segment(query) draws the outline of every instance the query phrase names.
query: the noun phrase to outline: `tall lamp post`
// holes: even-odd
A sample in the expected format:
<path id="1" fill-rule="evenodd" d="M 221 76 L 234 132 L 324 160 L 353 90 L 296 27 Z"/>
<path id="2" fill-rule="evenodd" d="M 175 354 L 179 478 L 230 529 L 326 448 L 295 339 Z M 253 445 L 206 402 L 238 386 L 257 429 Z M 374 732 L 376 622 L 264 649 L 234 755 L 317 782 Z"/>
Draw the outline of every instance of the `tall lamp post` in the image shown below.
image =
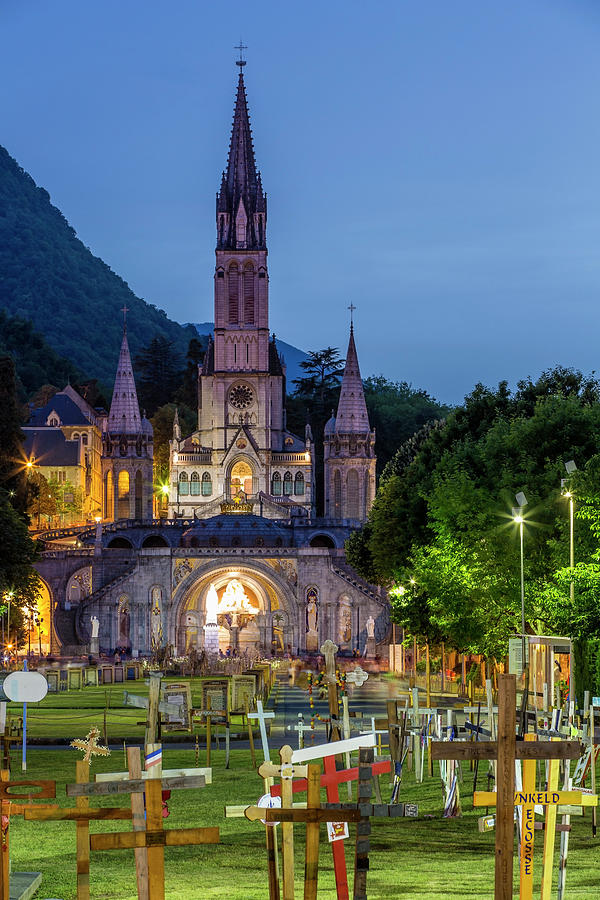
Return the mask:
<path id="1" fill-rule="evenodd" d="M 527 711 L 527 698 L 529 687 L 529 668 L 527 662 L 525 624 L 524 574 L 524 549 L 523 545 L 524 529 L 524 521 L 523 512 L 524 508 L 527 504 L 527 500 L 523 492 L 517 492 L 516 497 L 518 507 L 512 510 L 513 518 L 514 522 L 519 525 L 520 545 L 520 582 L 521 604 L 521 623 L 522 669 L 524 676 L 524 687 L 521 708 L 521 732 L 525 733 L 525 727 Z"/>
<path id="2" fill-rule="evenodd" d="M 568 488 L 567 483 L 568 479 L 561 479 L 561 486 L 563 489 L 563 496 L 569 500 L 569 515 L 570 537 L 570 560 L 569 565 L 571 570 L 570 593 L 571 605 L 574 601 L 574 582 L 573 578 L 574 560 L 574 499 L 572 491 Z M 568 477 L 578 470 L 574 460 L 570 460 L 565 463 L 565 467 Z"/>

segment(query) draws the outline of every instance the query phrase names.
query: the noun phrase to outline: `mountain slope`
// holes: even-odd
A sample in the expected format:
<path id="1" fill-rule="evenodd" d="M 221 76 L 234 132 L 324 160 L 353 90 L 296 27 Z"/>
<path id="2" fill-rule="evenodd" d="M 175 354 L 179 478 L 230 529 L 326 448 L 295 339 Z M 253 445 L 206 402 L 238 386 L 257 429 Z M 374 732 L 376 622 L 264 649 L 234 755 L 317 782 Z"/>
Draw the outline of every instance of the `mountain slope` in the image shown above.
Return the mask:
<path id="1" fill-rule="evenodd" d="M 293 393 L 295 389 L 294 380 L 305 376 L 307 374 L 300 368 L 300 362 L 308 358 L 306 352 L 276 337 L 276 342 L 279 352 L 284 358 L 287 370 L 286 383 L 288 393 Z M 212 334 L 214 329 L 214 323 L 210 322 L 194 323 L 194 327 L 200 336 Z"/>
<path id="2" fill-rule="evenodd" d="M 35 183 L 4 148 L 0 146 L 0 303 L 10 314 L 31 320 L 58 354 L 69 358 L 76 367 L 88 376 L 97 378 L 106 386 L 112 385 L 122 334 L 122 306 L 128 306 L 128 334 L 133 357 L 157 335 L 173 341 L 178 352 L 184 357 L 191 337 L 195 337 L 195 329 L 170 321 L 163 311 L 135 296 L 126 283 L 84 245 L 58 209 L 51 204 L 49 194 Z"/>

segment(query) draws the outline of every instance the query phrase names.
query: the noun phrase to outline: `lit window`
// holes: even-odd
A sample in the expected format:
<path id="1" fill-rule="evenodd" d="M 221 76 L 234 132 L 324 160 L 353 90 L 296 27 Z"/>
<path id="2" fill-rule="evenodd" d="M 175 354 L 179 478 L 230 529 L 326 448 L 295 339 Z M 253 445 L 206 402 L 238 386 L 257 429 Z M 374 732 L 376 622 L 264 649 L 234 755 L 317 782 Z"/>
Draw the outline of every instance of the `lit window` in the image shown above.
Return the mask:
<path id="1" fill-rule="evenodd" d="M 182 472 L 179 477 L 179 492 L 180 496 L 187 495 L 189 494 L 189 489 L 188 476 L 186 472 Z"/>

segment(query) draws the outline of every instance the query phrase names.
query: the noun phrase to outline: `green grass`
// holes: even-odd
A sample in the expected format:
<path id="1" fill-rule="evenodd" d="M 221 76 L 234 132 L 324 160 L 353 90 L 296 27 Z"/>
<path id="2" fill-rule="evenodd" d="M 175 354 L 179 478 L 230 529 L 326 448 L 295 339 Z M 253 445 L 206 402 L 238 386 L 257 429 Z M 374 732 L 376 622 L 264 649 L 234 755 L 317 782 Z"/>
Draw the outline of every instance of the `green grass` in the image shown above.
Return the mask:
<path id="1" fill-rule="evenodd" d="M 419 820 L 373 821 L 368 881 L 368 898 L 417 898 L 421 900 L 493 897 L 494 833 L 480 834 L 477 830 L 478 811 L 473 811 L 466 786 L 472 780 L 466 771 L 463 798 L 464 817 L 457 819 L 441 819 L 441 788 L 437 777 L 416 786 L 410 772 L 403 783 L 403 798 L 419 802 Z M 224 819 L 224 804 L 254 803 L 262 792 L 262 781 L 251 768 L 249 751 L 232 750 L 230 770 L 224 770 L 224 753 L 213 751 L 213 784 L 200 791 L 174 791 L 169 804 L 171 813 L 165 824 L 169 828 L 216 825 L 221 828 L 221 844 L 166 849 L 166 897 L 172 900 L 215 898 L 231 900 L 265 900 L 268 896 L 263 826 L 240 819 Z M 36 823 L 14 818 L 11 825 L 11 857 L 14 870 L 42 871 L 45 879 L 38 896 L 75 899 L 75 826 L 72 822 Z M 589 814 L 587 819 L 575 818 L 570 840 L 567 886 L 569 900 L 586 900 L 598 894 L 597 841 L 592 841 Z M 93 852 L 91 863 L 91 900 L 136 900 L 133 851 Z M 75 750 L 31 750 L 28 755 L 27 778 L 55 778 L 60 805 L 73 805 L 65 799 L 64 783 L 74 780 Z M 322 828 L 318 898 L 335 899 L 331 852 Z M 194 766 L 194 750 L 164 749 L 164 768 Z M 303 871 L 303 827 L 295 826 L 297 897 L 302 897 Z M 123 770 L 125 762 L 121 751 L 94 761 L 91 772 Z M 542 832 L 536 832 L 535 896 L 540 894 Z M 127 829 L 127 823 L 91 823 L 92 832 Z M 97 799 L 101 805 L 127 805 L 127 795 Z M 353 827 L 345 847 L 352 884 Z M 15 758 L 12 775 L 15 780 L 22 776 Z M 387 779 L 382 778 L 384 801 L 389 795 Z M 200 765 L 204 765 L 204 754 L 200 753 Z"/>

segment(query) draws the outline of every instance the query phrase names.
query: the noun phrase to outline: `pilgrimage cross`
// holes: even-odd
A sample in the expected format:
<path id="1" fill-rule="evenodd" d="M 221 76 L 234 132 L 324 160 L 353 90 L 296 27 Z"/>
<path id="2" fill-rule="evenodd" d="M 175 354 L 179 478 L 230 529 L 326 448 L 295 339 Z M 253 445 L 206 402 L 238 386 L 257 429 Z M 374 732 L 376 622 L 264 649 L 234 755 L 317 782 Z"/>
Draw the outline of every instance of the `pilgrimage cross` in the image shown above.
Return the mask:
<path id="1" fill-rule="evenodd" d="M 339 719 L 339 711 L 338 688 L 336 672 L 336 661 L 335 656 L 339 647 L 328 638 L 320 648 L 320 652 L 324 655 L 326 669 L 325 676 L 327 684 L 330 725 L 329 741 L 340 741 L 341 733 Z"/>
<path id="2" fill-rule="evenodd" d="M 462 759 L 478 759 L 497 760 L 497 793 L 478 792 L 474 798 L 474 805 L 496 805 L 495 864 L 495 900 L 513 900 L 514 804 L 526 807 L 528 802 L 527 794 L 536 797 L 535 803 L 547 805 L 556 802 L 568 802 L 567 796 L 581 798 L 581 792 L 535 792 L 534 787 L 524 782 L 522 794 L 515 795 L 515 759 L 530 760 L 573 759 L 582 755 L 583 747 L 578 741 L 545 742 L 529 741 L 516 743 L 516 675 L 499 675 L 497 741 L 482 741 L 477 743 L 433 742 L 431 746 L 433 759 L 441 760 Z M 527 841 L 524 827 L 522 866 L 527 863 Z M 523 892 L 523 881 L 521 887 L 521 898 L 532 896 Z M 528 860 L 532 871 L 532 859 Z M 552 799 L 558 795 L 560 800 Z M 525 881 L 525 890 L 529 890 Z"/>
<path id="3" fill-rule="evenodd" d="M 164 900 L 164 847 L 215 843 L 219 843 L 219 829 L 214 827 L 163 830 L 162 789 L 194 788 L 203 787 L 205 782 L 202 776 L 187 778 L 183 777 L 138 779 L 122 781 L 66 785 L 67 796 L 83 796 L 122 793 L 138 794 L 143 790 L 146 797 L 146 819 L 145 828 L 140 828 L 141 822 L 134 823 L 140 830 L 125 832 L 95 834 L 90 836 L 90 850 L 103 850 L 147 848 L 147 872 L 142 877 L 146 880 L 148 900 Z"/>
<path id="4" fill-rule="evenodd" d="M 9 836 L 10 817 L 24 815 L 25 811 L 36 806 L 31 800 L 44 799 L 54 799 L 56 795 L 56 783 L 52 781 L 10 781 L 10 772 L 4 768 L 0 773 L 0 814 L 2 818 L 1 835 L 0 880 L 0 900 L 9 900 L 10 891 Z M 29 873 L 33 877 L 29 889 L 33 891 L 35 885 L 41 883 L 41 874 L 35 873 Z M 15 793 L 14 788 L 33 787 L 39 789 L 35 792 Z M 56 809 L 59 807 L 47 805 L 47 809 Z M 15 803 L 14 800 L 25 800 L 25 803 Z"/>
<path id="5" fill-rule="evenodd" d="M 109 749 L 98 744 L 98 739 L 100 735 L 99 729 L 94 726 L 90 730 L 85 740 L 78 739 L 71 741 L 70 746 L 84 752 L 83 762 L 89 764 L 92 756 L 107 756 L 111 754 Z"/>
<path id="6" fill-rule="evenodd" d="M 270 753 L 268 743 L 266 728 L 266 720 L 275 718 L 275 713 L 272 711 L 264 711 L 262 700 L 258 699 L 256 702 L 257 712 L 247 713 L 247 718 L 250 720 L 257 720 L 259 724 L 260 733 L 264 759 L 265 763 L 270 761 Z"/>
<path id="7" fill-rule="evenodd" d="M 78 796 L 76 802 L 76 808 L 59 808 L 47 806 L 36 806 L 24 810 L 24 819 L 39 821 L 76 821 L 77 900 L 90 900 L 89 878 L 90 854 L 90 844 L 89 823 L 93 820 L 131 820 L 132 816 L 131 810 L 124 808 L 108 807 L 90 808 L 88 797 Z M 89 784 L 89 761 L 76 761 L 76 780 L 78 784 Z"/>
<path id="8" fill-rule="evenodd" d="M 335 756 L 342 752 L 350 753 L 346 748 L 350 741 L 343 741 L 336 744 L 327 744 L 310 748 L 303 755 L 306 760 L 312 759 L 323 758 L 324 773 L 320 778 L 320 786 L 326 788 L 326 795 L 328 803 L 339 803 L 339 785 L 343 783 L 350 783 L 359 778 L 359 768 L 355 767 L 344 770 L 336 770 Z M 332 848 L 336 886 L 338 900 L 348 900 L 349 896 L 345 853 L 343 840 L 334 840 L 332 844 Z M 301 778 L 293 782 L 292 793 L 308 790 L 307 779 Z M 373 774 L 379 774 L 390 771 L 390 761 L 383 761 L 373 766 Z M 281 788 L 276 786 L 271 788 L 271 796 L 282 796 Z M 362 736 L 352 741 L 353 745 L 359 748 L 365 744 Z M 294 762 L 295 754 L 291 754 Z M 339 748 L 343 745 L 344 749 Z"/>

